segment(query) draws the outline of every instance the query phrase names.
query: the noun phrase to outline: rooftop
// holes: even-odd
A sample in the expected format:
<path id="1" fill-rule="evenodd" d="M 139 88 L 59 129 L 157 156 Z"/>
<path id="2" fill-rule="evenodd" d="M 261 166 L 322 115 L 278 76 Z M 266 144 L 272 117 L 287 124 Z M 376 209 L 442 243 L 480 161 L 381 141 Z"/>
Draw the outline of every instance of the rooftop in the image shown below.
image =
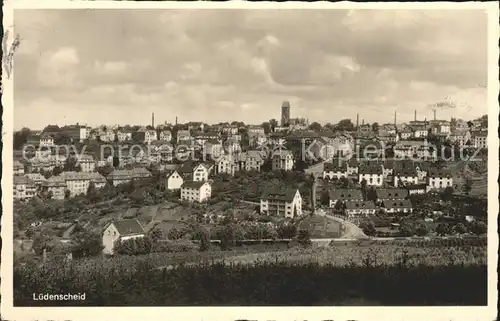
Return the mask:
<path id="1" fill-rule="evenodd" d="M 116 228 L 121 236 L 128 236 L 132 235 L 145 234 L 145 231 L 137 219 L 126 219 L 124 220 L 116 221 L 111 223 L 116 227 Z"/>
<path id="2" fill-rule="evenodd" d="M 296 189 L 291 188 L 287 188 L 287 189 L 280 190 L 276 189 L 265 190 L 261 198 L 263 200 L 276 200 L 290 202 L 294 199 L 296 194 L 298 190 Z"/>
<path id="3" fill-rule="evenodd" d="M 181 188 L 195 189 L 199 189 L 207 182 L 203 181 L 186 181 L 182 184 Z"/>

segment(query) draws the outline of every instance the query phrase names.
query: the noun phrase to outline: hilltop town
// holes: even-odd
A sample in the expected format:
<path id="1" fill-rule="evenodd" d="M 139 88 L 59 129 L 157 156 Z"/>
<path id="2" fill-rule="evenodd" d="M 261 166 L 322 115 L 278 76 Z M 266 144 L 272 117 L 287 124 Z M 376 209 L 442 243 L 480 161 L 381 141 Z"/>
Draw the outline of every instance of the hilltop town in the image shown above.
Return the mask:
<path id="1" fill-rule="evenodd" d="M 79 242 L 73 236 L 88 233 L 106 254 L 114 254 L 120 241 L 152 236 L 163 241 L 182 240 L 200 242 L 200 227 L 212 242 L 261 240 L 292 239 L 298 235 L 315 240 L 384 237 L 440 236 L 482 233 L 486 232 L 487 117 L 471 120 L 418 120 L 415 111 L 415 120 L 398 124 L 396 113 L 392 123 L 373 124 L 345 119 L 336 124 L 321 125 L 303 118 L 291 119 L 291 105 L 283 102 L 280 122 L 273 119 L 260 125 L 248 125 L 238 122 L 211 125 L 200 122 L 155 125 L 153 113 L 151 126 L 102 126 L 96 129 L 81 125 L 65 126 L 49 125 L 41 132 L 24 129 L 15 133 L 14 190 L 14 207 L 15 237 L 21 244 L 33 244 L 32 253 L 45 253 L 61 246 L 68 248 Z M 234 228 L 228 237 L 225 225 Z"/>

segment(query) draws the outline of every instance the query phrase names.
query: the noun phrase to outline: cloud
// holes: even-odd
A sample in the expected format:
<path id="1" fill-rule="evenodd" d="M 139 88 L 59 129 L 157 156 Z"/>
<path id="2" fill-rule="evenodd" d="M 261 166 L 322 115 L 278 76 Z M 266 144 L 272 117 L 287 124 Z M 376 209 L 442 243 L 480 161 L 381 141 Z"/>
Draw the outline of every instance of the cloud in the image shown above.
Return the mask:
<path id="1" fill-rule="evenodd" d="M 314 121 L 331 122 L 360 113 L 364 119 L 381 123 L 392 121 L 395 110 L 400 120 L 412 120 L 414 109 L 423 117 L 432 117 L 432 106 L 456 105 L 456 108 L 439 108 L 438 116 L 445 118 L 453 116 L 471 118 L 486 113 L 487 41 L 486 14 L 477 10 L 213 10 L 15 10 L 16 31 L 22 38 L 14 69 L 16 113 L 21 110 L 37 116 L 43 106 L 51 111 L 53 122 L 88 123 L 148 123 L 153 110 L 157 119 L 174 120 L 176 116 L 185 121 L 191 118 L 211 122 L 238 120 L 257 123 L 279 116 L 281 101 L 290 100 L 292 117 L 302 116 Z M 43 127 L 43 116 L 31 120 L 36 127 Z M 16 127 L 22 127 L 23 117 L 16 117 Z"/>

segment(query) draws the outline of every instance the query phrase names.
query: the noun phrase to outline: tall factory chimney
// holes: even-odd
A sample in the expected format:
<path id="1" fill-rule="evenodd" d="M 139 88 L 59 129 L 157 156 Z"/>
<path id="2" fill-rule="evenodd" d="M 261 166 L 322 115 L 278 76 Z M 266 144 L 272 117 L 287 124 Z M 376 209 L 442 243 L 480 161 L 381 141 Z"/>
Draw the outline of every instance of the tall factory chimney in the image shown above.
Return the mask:
<path id="1" fill-rule="evenodd" d="M 356 130 L 360 129 L 359 128 L 359 114 L 357 114 L 356 126 Z"/>
<path id="2" fill-rule="evenodd" d="M 394 125 L 396 128 L 397 124 L 397 113 L 395 110 L 394 115 Z"/>
<path id="3" fill-rule="evenodd" d="M 154 128 L 155 127 L 154 118 L 154 111 L 152 114 L 152 127 Z"/>
<path id="4" fill-rule="evenodd" d="M 362 125 L 364 125 L 364 119 L 362 119 Z"/>
<path id="5" fill-rule="evenodd" d="M 434 120 L 436 120 L 436 109 L 433 110 L 434 114 Z"/>
<path id="6" fill-rule="evenodd" d="M 176 115 L 175 121 L 175 125 L 179 124 L 178 123 L 178 118 Z"/>
<path id="7" fill-rule="evenodd" d="M 414 121 L 418 120 L 417 119 L 417 111 L 415 108 L 414 115 Z"/>

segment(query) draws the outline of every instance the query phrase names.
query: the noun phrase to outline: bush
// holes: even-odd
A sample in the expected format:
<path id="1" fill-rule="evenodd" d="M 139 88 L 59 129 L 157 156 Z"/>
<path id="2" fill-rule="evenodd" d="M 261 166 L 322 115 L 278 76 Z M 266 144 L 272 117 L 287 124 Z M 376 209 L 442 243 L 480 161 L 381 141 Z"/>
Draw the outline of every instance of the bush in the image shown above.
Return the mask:
<path id="1" fill-rule="evenodd" d="M 165 241 L 159 242 L 154 245 L 154 252 L 190 252 L 198 250 L 198 246 L 196 244 L 189 240 L 177 240 L 173 241 Z"/>
<path id="2" fill-rule="evenodd" d="M 302 246 L 307 247 L 312 245 L 312 242 L 310 238 L 310 234 L 308 230 L 306 230 L 302 229 L 298 231 L 298 234 L 296 239 L 298 244 Z"/>
<path id="3" fill-rule="evenodd" d="M 365 223 L 361 225 L 361 227 L 364 233 L 368 236 L 375 236 L 376 232 L 375 224 L 374 223 L 370 221 L 370 222 Z"/>
<path id="4" fill-rule="evenodd" d="M 153 249 L 153 244 L 150 238 L 146 237 L 135 238 L 126 240 L 119 242 L 115 247 L 115 253 L 123 255 L 139 255 L 151 253 Z"/>

